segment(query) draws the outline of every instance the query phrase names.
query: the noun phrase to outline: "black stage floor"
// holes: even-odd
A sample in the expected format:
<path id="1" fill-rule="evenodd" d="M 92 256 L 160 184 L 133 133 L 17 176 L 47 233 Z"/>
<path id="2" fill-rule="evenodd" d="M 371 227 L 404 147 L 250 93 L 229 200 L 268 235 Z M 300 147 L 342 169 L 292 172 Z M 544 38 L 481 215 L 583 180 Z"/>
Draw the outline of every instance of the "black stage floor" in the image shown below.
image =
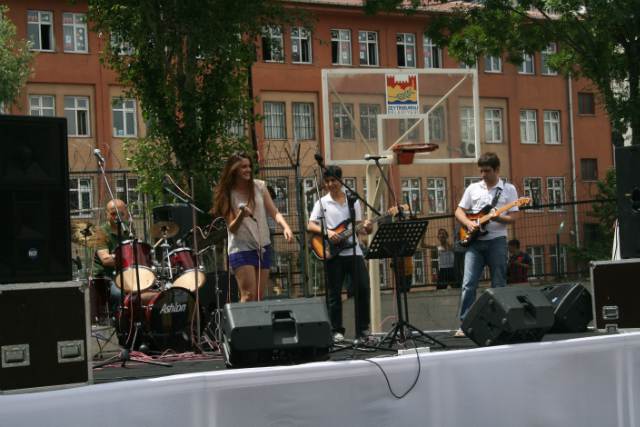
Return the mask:
<path id="1" fill-rule="evenodd" d="M 119 364 L 114 364 L 93 370 L 94 384 L 100 384 L 123 381 L 154 378 L 172 375 L 228 370 L 222 357 L 216 350 L 202 354 L 187 353 L 173 357 L 164 357 L 160 359 L 156 356 L 152 356 L 154 360 L 171 363 L 171 367 L 156 366 L 134 361 L 127 362 L 124 368 Z M 457 338 L 453 337 L 454 332 L 445 332 L 441 331 L 427 333 L 432 337 L 444 344 L 444 348 L 438 344 L 425 342 L 416 338 L 415 343 L 417 347 L 429 347 L 431 352 L 460 351 L 479 347 L 468 338 Z M 405 348 L 409 349 L 415 348 L 413 343 L 410 339 L 405 347 L 400 346 L 394 343 L 392 347 L 394 352 L 375 348 L 372 352 L 359 350 L 355 351 L 351 348 L 330 353 L 330 360 L 334 361 L 375 358 L 380 357 L 391 357 L 397 354 L 397 350 Z M 602 335 L 602 332 L 590 331 L 585 333 L 567 334 L 548 334 L 544 336 L 542 341 L 557 341 Z M 118 350 L 111 350 L 102 352 L 102 359 L 94 358 L 94 366 L 110 358 L 119 356 Z M 389 348 L 388 339 L 382 347 Z M 379 339 L 385 337 L 379 335 Z M 137 356 L 135 352 L 131 356 Z"/>

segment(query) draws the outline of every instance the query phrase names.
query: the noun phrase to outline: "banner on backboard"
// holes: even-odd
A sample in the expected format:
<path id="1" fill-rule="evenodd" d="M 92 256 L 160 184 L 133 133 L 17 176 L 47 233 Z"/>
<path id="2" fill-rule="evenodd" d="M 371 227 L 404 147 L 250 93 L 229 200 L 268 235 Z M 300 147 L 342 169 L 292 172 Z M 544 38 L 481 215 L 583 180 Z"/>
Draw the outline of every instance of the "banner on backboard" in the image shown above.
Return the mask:
<path id="1" fill-rule="evenodd" d="M 420 114 L 418 99 L 418 83 L 417 74 L 386 74 L 386 88 L 387 110 L 387 115 L 399 115 Z"/>

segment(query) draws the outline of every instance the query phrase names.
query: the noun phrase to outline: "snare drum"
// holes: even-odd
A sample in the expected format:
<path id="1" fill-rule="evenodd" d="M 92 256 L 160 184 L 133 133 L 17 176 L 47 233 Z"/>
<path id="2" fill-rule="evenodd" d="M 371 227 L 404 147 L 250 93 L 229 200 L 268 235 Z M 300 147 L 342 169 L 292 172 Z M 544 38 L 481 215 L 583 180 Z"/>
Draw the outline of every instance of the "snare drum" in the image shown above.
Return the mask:
<path id="1" fill-rule="evenodd" d="M 141 298 L 143 325 L 143 333 L 149 338 L 148 343 L 154 350 L 163 351 L 170 349 L 180 353 L 192 349 L 194 342 L 191 335 L 196 335 L 195 331 L 191 332 L 192 319 L 195 330 L 197 322 L 195 315 L 196 303 L 194 295 L 186 289 L 178 288 L 172 288 L 162 291 L 148 290 L 141 293 Z M 116 325 L 119 333 L 129 334 L 134 332 L 131 327 L 131 322 L 136 323 L 139 318 L 137 293 L 131 293 L 125 299 L 125 316 L 119 310 Z M 204 329 L 205 320 L 203 307 L 198 303 L 201 319 L 201 334 Z"/>
<path id="2" fill-rule="evenodd" d="M 134 245 L 136 246 L 137 256 L 137 270 L 140 280 L 140 290 L 144 290 L 153 286 L 156 280 L 156 276 L 152 270 L 153 265 L 152 248 L 147 242 L 133 241 L 129 240 L 124 242 L 114 250 L 116 267 L 118 267 L 120 252 L 122 255 L 122 273 L 117 276 L 115 280 L 117 286 L 127 292 L 137 291 L 135 262 L 134 251 Z"/>
<path id="3" fill-rule="evenodd" d="M 90 285 L 89 289 L 90 293 L 90 309 L 91 325 L 108 326 L 108 318 L 109 312 L 108 308 L 110 297 L 110 281 L 108 278 L 100 277 L 90 278 Z"/>
<path id="4" fill-rule="evenodd" d="M 194 252 L 188 248 L 181 248 L 173 251 L 169 254 L 169 260 L 172 268 L 176 268 L 176 274 L 174 277 L 173 287 L 185 288 L 191 291 L 196 291 L 196 260 Z M 205 274 L 201 271 L 197 271 L 198 283 L 198 288 L 203 286 L 206 279 Z"/>

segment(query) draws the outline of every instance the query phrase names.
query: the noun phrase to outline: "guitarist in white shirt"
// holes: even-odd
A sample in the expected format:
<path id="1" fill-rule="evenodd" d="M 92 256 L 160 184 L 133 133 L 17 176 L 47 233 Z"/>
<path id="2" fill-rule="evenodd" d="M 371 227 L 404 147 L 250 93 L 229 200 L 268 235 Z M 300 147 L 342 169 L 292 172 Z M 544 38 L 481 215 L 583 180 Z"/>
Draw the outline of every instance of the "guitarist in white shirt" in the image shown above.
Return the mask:
<path id="1" fill-rule="evenodd" d="M 507 225 L 516 223 L 519 207 L 515 205 L 501 215 L 496 215 L 494 211 L 490 214 L 491 219 L 485 227 L 486 235 L 478 235 L 467 248 L 465 259 L 461 298 L 460 319 L 463 320 L 475 300 L 480 276 L 485 266 L 489 267 L 491 278 L 491 287 L 506 287 L 506 271 L 508 256 L 507 233 Z M 480 231 L 480 224 L 467 218 L 467 209 L 474 213 L 496 202 L 493 206 L 494 210 L 518 200 L 517 189 L 513 185 L 506 183 L 498 177 L 500 169 L 500 160 L 495 153 L 489 152 L 482 155 L 477 163 L 482 177 L 482 181 L 470 185 L 466 190 L 455 213 L 456 218 L 460 224 L 466 227 L 470 235 L 474 235 Z M 455 337 L 465 337 L 463 331 L 457 330 Z M 498 193 L 498 200 L 494 199 Z"/>
<path id="2" fill-rule="evenodd" d="M 332 230 L 350 217 L 346 195 L 342 190 L 342 184 L 333 177 L 329 172 L 325 171 L 323 175 L 324 186 L 329 193 L 316 203 L 310 216 L 307 230 L 316 235 L 322 235 L 322 230 L 320 224 L 321 208 L 326 209 L 324 214 L 329 240 L 336 245 L 342 237 Z M 338 255 L 327 261 L 327 267 L 329 282 L 326 287 L 329 301 L 329 314 L 335 342 L 344 341 L 345 330 L 342 324 L 342 288 L 344 280 L 347 274 L 353 279 L 354 277 L 353 248 L 341 250 Z M 358 310 L 360 331 L 356 331 L 358 336 L 366 335 L 370 320 L 370 294 L 369 275 L 365 265 L 360 245 L 356 245 L 358 292 Z M 359 230 L 357 234 L 371 234 L 373 226 L 369 220 L 363 222 L 359 200 L 354 203 L 356 226 L 363 224 L 363 228 Z M 342 179 L 342 169 L 334 165 L 326 167 L 334 175 Z"/>

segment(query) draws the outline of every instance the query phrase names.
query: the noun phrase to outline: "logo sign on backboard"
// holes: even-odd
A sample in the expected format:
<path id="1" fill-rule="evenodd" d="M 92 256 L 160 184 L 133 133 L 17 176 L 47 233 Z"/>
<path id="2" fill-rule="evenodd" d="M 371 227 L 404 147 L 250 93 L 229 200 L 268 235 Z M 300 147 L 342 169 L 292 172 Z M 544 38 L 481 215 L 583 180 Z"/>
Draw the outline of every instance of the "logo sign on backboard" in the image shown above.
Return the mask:
<path id="1" fill-rule="evenodd" d="M 386 76 L 387 115 L 394 115 L 420 114 L 418 100 L 418 80 L 416 74 L 386 74 Z"/>

